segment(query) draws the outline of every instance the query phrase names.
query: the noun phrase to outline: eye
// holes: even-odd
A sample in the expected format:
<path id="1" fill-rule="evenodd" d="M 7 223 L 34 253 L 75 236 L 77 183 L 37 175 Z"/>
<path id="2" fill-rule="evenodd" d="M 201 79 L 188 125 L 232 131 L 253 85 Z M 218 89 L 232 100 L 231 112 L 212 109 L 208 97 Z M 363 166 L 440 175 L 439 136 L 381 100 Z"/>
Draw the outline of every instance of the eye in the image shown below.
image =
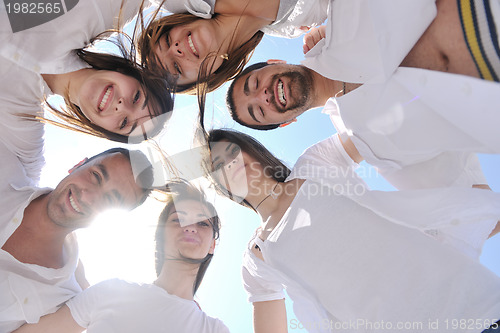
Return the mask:
<path id="1" fill-rule="evenodd" d="M 205 221 L 201 221 L 197 223 L 198 225 L 202 227 L 207 227 L 211 225 Z"/>
<path id="2" fill-rule="evenodd" d="M 240 151 L 240 147 L 238 145 L 234 145 L 234 146 L 231 151 L 231 152 L 233 156 L 237 155 Z"/>
<path id="3" fill-rule="evenodd" d="M 174 67 L 177 73 L 175 74 L 182 75 L 182 72 L 180 68 L 177 63 L 174 62 Z"/>
<path id="4" fill-rule="evenodd" d="M 136 94 L 134 96 L 133 101 L 134 105 L 140 98 L 141 94 L 142 93 L 138 90 Z"/>
<path id="5" fill-rule="evenodd" d="M 168 47 L 170 47 L 170 43 L 171 45 L 170 40 L 170 36 L 168 32 L 165 37 L 166 37 L 166 43 Z"/>
<path id="6" fill-rule="evenodd" d="M 120 129 L 121 129 L 125 128 L 128 123 L 128 119 L 129 118 L 125 117 L 120 125 Z"/>
<path id="7" fill-rule="evenodd" d="M 96 180 L 99 185 L 102 183 L 102 179 L 101 175 L 97 172 L 93 171 L 95 172 L 92 172 L 92 173 Z"/>

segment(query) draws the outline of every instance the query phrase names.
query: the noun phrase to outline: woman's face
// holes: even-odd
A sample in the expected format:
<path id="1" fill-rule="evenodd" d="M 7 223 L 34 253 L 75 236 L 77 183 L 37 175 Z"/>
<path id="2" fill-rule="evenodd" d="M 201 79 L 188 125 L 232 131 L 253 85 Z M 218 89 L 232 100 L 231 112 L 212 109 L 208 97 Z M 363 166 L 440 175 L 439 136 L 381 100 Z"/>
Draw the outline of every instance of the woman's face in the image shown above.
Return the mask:
<path id="1" fill-rule="evenodd" d="M 165 258 L 178 258 L 180 254 L 185 257 L 193 259 L 204 259 L 208 253 L 213 253 L 215 247 L 215 243 L 213 227 L 209 219 L 211 217 L 208 209 L 204 204 L 194 200 L 184 200 L 176 202 L 165 224 Z"/>
<path id="2" fill-rule="evenodd" d="M 94 124 L 99 126 L 109 131 L 127 136 L 137 127 L 151 118 L 150 113 L 151 102 L 145 105 L 145 98 L 144 89 L 140 83 L 134 78 L 114 71 L 100 70 L 93 70 L 89 76 L 83 81 L 76 97 L 71 96 L 72 102 L 79 106 L 84 115 Z"/>
<path id="3" fill-rule="evenodd" d="M 213 24 L 212 20 L 200 19 L 199 20 L 172 28 L 170 32 L 161 37 L 154 51 L 160 61 L 162 66 L 170 73 L 176 76 L 178 84 L 188 84 L 196 82 L 198 77 L 198 73 L 202 62 L 210 53 L 219 51 L 220 46 L 216 40 L 215 26 Z M 223 61 L 221 57 L 217 56 L 213 67 L 210 74 L 219 68 Z M 210 68 L 213 58 L 207 61 Z"/>
<path id="4" fill-rule="evenodd" d="M 245 152 L 241 151 L 239 146 L 226 140 L 211 143 L 211 148 L 212 170 L 217 182 L 232 194 L 241 198 L 246 198 L 250 191 L 254 192 L 259 190 L 259 180 L 265 177 L 262 167 L 254 158 Z"/>

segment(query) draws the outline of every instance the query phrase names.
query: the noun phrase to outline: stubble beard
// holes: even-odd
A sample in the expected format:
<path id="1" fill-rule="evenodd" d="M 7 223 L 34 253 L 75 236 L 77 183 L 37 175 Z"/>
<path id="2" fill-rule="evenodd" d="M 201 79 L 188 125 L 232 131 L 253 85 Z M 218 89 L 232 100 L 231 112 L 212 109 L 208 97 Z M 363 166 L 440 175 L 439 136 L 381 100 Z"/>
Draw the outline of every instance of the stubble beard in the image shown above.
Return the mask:
<path id="1" fill-rule="evenodd" d="M 311 94 L 313 79 L 312 81 L 312 76 L 307 70 L 303 69 L 276 74 L 273 76 L 270 87 L 268 88 L 272 93 L 270 101 L 279 113 L 301 113 L 309 109 L 312 102 Z M 291 100 L 293 104 L 288 104 L 284 110 L 280 103 L 278 103 L 274 94 L 274 89 L 278 79 L 287 78 L 289 79 L 288 87 L 289 85 L 289 96 L 287 96 L 287 103 Z"/>

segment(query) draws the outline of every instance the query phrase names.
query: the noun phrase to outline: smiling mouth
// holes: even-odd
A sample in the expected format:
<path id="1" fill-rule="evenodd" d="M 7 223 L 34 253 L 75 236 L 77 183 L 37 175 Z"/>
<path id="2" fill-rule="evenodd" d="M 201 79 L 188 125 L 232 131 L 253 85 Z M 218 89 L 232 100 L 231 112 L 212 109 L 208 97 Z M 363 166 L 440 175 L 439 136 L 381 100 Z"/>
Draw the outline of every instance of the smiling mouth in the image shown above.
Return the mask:
<path id="1" fill-rule="evenodd" d="M 280 103 L 284 108 L 286 105 L 286 99 L 284 89 L 284 85 L 282 81 L 280 80 L 278 80 L 277 89 L 277 96 Z"/>
<path id="2" fill-rule="evenodd" d="M 82 214 L 83 214 L 76 203 L 71 191 L 69 191 L 69 201 L 71 206 L 77 213 Z"/>
<path id="3" fill-rule="evenodd" d="M 188 40 L 188 44 L 191 50 L 195 56 L 199 57 L 198 51 L 196 49 L 192 40 L 191 33 L 189 33 L 187 38 Z"/>
<path id="4" fill-rule="evenodd" d="M 103 111 L 105 108 L 107 104 L 108 100 L 111 95 L 112 91 L 112 86 L 108 86 L 100 102 L 98 107 L 99 111 Z"/>

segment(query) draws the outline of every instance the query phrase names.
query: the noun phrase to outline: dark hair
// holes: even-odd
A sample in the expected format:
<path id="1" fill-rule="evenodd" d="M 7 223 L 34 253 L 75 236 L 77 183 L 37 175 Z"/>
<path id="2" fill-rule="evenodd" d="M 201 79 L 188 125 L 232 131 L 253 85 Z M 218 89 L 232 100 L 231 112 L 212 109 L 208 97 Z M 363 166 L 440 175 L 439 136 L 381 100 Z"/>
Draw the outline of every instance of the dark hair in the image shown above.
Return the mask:
<path id="1" fill-rule="evenodd" d="M 212 226 L 213 230 L 213 239 L 219 239 L 220 221 L 217 212 L 214 206 L 207 201 L 204 193 L 186 182 L 181 182 L 174 182 L 166 185 L 166 192 L 169 193 L 166 205 L 160 215 L 155 235 L 155 267 L 157 275 L 159 276 L 165 260 L 164 250 L 165 238 L 165 225 L 168 218 L 175 207 L 174 199 L 176 202 L 188 200 L 194 200 L 205 206 L 208 210 L 209 216 L 208 220 Z M 193 287 L 193 295 L 196 293 L 202 281 L 208 267 L 212 259 L 213 254 L 208 253 L 205 258 L 200 259 L 196 259 L 185 257 L 180 254 L 180 260 L 193 264 L 198 264 L 199 267 Z"/>
<path id="2" fill-rule="evenodd" d="M 130 150 L 123 148 L 118 147 L 116 148 L 112 148 L 93 156 L 89 158 L 85 161 L 80 166 L 84 165 L 96 159 L 104 156 L 113 154 L 118 153 L 122 154 L 129 162 L 131 166 L 133 171 L 135 170 L 139 171 L 137 175 L 134 175 L 136 185 L 142 189 L 143 196 L 136 204 L 134 208 L 141 205 L 146 199 L 152 190 L 153 178 L 153 167 L 145 155 L 145 154 L 138 150 Z"/>
<path id="3" fill-rule="evenodd" d="M 226 140 L 239 146 L 241 150 L 255 159 L 273 179 L 280 182 L 284 182 L 289 175 L 291 171 L 284 163 L 277 158 L 266 148 L 258 141 L 254 138 L 244 133 L 228 129 L 215 129 L 208 132 L 208 140 L 209 144 Z M 221 187 L 217 182 L 215 182 L 218 190 L 233 199 L 233 195 L 226 189 Z M 244 199 L 240 201 L 240 204 L 253 208 L 249 202 Z"/>
<path id="4" fill-rule="evenodd" d="M 271 65 L 266 62 L 260 62 L 251 65 L 244 69 L 241 73 L 237 75 L 231 83 L 227 91 L 226 98 L 226 103 L 230 114 L 234 121 L 235 121 L 241 125 L 247 127 L 254 129 L 261 130 L 270 130 L 278 128 L 280 124 L 258 125 L 250 125 L 243 122 L 239 117 L 236 111 L 236 106 L 234 102 L 234 98 L 233 94 L 235 83 L 243 76 L 253 71 Z"/>

